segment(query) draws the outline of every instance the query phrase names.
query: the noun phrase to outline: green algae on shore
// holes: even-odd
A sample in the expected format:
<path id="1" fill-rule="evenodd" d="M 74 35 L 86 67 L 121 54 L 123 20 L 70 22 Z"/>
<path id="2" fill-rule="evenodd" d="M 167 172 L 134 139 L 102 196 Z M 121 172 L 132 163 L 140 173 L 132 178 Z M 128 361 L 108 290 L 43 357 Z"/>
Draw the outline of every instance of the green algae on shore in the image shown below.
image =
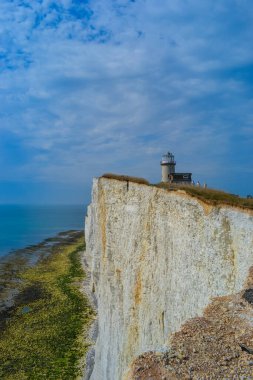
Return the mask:
<path id="1" fill-rule="evenodd" d="M 85 338 L 89 324 L 93 317 L 93 312 L 86 297 L 80 292 L 80 286 L 84 278 L 84 272 L 81 264 L 80 255 L 84 248 L 84 241 L 80 234 L 62 244 L 52 245 L 50 255 L 42 258 L 35 266 L 25 269 L 19 274 L 22 284 L 19 294 L 15 297 L 14 304 L 10 309 L 5 311 L 6 317 L 0 337 L 0 378 L 8 380 L 15 379 L 19 380 L 28 379 L 46 379 L 62 380 L 77 379 L 82 373 L 85 354 L 89 347 L 89 343 Z"/>

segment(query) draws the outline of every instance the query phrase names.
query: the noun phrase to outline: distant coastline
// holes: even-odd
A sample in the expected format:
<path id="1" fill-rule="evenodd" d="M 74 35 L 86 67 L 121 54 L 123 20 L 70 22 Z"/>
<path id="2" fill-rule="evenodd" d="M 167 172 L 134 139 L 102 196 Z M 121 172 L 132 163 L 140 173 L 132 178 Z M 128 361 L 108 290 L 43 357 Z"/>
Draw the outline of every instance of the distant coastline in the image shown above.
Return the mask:
<path id="1" fill-rule="evenodd" d="M 74 230 L 83 230 L 84 226 L 84 219 L 86 211 L 86 205 L 47 205 L 43 206 L 39 205 L 0 205 L 0 258 L 10 253 L 19 249 L 22 249 L 30 245 L 38 244 L 45 239 L 52 237 L 63 231 Z"/>

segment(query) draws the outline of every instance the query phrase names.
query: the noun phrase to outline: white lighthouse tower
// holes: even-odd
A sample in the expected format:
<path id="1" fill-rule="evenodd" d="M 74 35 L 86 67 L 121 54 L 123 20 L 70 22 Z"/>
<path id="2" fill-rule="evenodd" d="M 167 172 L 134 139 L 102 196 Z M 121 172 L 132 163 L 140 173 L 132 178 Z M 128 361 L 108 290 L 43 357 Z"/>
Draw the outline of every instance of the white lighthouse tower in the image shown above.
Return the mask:
<path id="1" fill-rule="evenodd" d="M 169 177 L 175 173 L 175 167 L 176 163 L 174 159 L 174 155 L 172 153 L 168 152 L 168 153 L 162 156 L 162 159 L 160 163 L 162 168 L 162 182 L 169 182 Z"/>

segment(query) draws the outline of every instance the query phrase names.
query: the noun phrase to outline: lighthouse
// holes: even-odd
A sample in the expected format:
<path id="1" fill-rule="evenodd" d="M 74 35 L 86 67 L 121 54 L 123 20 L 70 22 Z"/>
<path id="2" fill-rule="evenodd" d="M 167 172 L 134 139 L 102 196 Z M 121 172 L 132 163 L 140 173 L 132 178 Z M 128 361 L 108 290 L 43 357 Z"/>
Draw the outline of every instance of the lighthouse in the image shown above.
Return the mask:
<path id="1" fill-rule="evenodd" d="M 160 164 L 162 168 L 162 182 L 166 183 L 171 182 L 171 183 L 186 184 L 191 184 L 192 178 L 191 180 L 192 173 L 176 173 L 175 170 L 176 162 L 172 153 L 168 152 L 167 154 L 163 155 Z"/>
<path id="2" fill-rule="evenodd" d="M 162 170 L 162 182 L 169 182 L 169 177 L 175 173 L 175 167 L 176 163 L 174 159 L 174 155 L 172 153 L 168 152 L 168 153 L 162 156 L 161 164 Z"/>

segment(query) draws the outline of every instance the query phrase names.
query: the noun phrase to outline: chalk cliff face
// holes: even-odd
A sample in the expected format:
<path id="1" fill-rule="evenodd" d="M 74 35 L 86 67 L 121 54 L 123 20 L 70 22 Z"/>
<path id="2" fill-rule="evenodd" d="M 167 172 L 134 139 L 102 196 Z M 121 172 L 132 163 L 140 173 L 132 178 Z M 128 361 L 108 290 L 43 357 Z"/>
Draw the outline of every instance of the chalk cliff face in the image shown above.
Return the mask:
<path id="1" fill-rule="evenodd" d="M 91 276 L 91 288 L 95 293 L 98 305 L 98 333 L 95 350 L 95 365 L 91 376 L 91 380 L 119 380 L 123 379 L 133 359 L 140 354 L 147 351 L 163 351 L 169 347 L 172 333 L 180 329 L 181 325 L 189 319 L 202 314 L 204 308 L 210 303 L 211 297 L 232 294 L 240 291 L 247 276 L 249 268 L 253 263 L 253 218 L 252 213 L 230 207 L 214 207 L 206 204 L 179 191 L 173 192 L 135 183 L 103 178 L 93 180 L 92 202 L 88 209 L 86 228 L 87 259 Z"/>

